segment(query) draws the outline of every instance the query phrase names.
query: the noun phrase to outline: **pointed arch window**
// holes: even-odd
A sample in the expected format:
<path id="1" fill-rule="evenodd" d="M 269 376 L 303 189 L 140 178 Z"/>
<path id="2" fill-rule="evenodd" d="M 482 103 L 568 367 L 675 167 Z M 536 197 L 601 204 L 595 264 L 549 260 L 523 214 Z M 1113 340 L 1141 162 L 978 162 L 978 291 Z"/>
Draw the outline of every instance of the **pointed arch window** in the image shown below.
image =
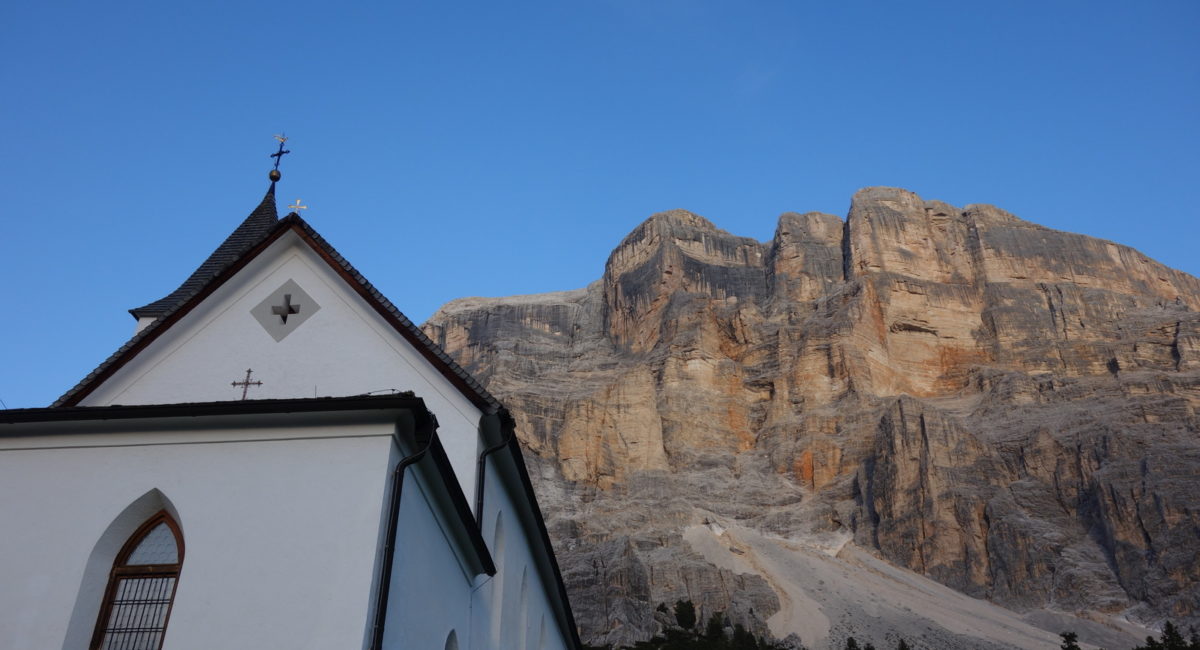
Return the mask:
<path id="1" fill-rule="evenodd" d="M 184 547 L 179 527 L 166 511 L 160 511 L 145 522 L 133 533 L 117 555 L 112 569 L 90 648 L 94 650 L 159 650 L 162 645 L 183 559 Z"/>

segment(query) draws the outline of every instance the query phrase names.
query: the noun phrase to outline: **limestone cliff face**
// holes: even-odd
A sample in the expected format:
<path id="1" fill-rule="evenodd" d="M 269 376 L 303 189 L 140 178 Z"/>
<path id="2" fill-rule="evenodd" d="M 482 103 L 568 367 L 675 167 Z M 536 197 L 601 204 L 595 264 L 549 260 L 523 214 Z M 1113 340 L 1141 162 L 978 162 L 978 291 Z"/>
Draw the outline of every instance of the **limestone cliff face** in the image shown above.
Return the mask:
<path id="1" fill-rule="evenodd" d="M 535 296 L 453 301 L 432 317 L 425 330 L 514 411 L 587 641 L 628 643 L 655 631 L 654 605 L 687 597 L 707 612 L 723 609 L 760 632 L 782 604 L 770 580 L 707 563 L 681 537 L 688 525 L 734 523 L 784 538 L 844 534 L 882 558 L 969 594 L 1024 611 L 1038 608 L 1200 623 L 1200 281 L 1115 243 L 1043 228 L 990 206 L 954 207 L 890 187 L 857 192 L 846 221 L 827 214 L 784 214 L 769 243 L 736 237 L 685 211 L 654 214 L 613 250 L 600 280 L 583 290 Z"/>

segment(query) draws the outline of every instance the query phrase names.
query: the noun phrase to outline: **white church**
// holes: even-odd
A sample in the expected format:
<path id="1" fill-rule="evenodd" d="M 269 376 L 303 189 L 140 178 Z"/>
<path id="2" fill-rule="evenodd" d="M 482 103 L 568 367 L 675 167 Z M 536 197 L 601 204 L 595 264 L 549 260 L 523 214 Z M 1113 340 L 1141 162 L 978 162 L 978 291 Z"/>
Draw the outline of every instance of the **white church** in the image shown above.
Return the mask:
<path id="1" fill-rule="evenodd" d="M 499 402 L 440 350 L 295 212 L 279 219 L 273 194 L 278 173 L 273 171 L 271 188 L 257 208 L 174 293 L 131 312 L 138 321 L 134 337 L 49 408 L 0 410 L 0 649 L 11 650 L 152 650 L 273 649 L 555 650 L 581 647 L 562 579 L 508 413 Z"/>

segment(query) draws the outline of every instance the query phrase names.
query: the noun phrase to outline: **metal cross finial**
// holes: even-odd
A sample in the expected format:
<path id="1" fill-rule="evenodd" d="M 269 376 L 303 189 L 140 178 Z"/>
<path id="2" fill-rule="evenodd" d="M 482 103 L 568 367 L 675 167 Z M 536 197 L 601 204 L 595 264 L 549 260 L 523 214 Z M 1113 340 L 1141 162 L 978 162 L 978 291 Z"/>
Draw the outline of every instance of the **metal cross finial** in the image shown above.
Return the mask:
<path id="1" fill-rule="evenodd" d="M 308 206 L 302 205 L 299 198 L 296 199 L 294 204 L 288 206 L 291 210 L 296 211 L 300 210 L 307 209 Z"/>
<path id="2" fill-rule="evenodd" d="M 242 381 L 235 381 L 230 384 L 235 387 L 240 386 L 244 389 L 243 390 L 241 399 L 246 401 L 248 389 L 251 385 L 260 386 L 264 383 L 261 381 L 249 381 L 252 373 L 252 369 L 247 369 L 245 379 Z"/>
<path id="3" fill-rule="evenodd" d="M 290 153 L 290 150 L 285 150 L 284 145 L 288 138 L 282 134 L 278 134 L 273 137 L 279 142 L 279 148 L 277 152 L 270 155 L 270 157 L 275 158 L 274 170 L 277 171 L 283 155 Z"/>

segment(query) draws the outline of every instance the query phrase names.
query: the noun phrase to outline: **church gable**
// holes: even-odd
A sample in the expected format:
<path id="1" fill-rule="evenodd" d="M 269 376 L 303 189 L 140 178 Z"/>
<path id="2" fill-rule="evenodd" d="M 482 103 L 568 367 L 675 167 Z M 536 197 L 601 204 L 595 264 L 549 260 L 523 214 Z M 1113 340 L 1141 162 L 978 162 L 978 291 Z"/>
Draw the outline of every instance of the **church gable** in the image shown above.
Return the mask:
<path id="1" fill-rule="evenodd" d="M 184 403 L 228 400 L 339 396 L 411 390 L 426 398 L 438 393 L 456 410 L 479 413 L 477 408 L 424 358 L 417 350 L 358 295 L 293 231 L 286 232 L 158 335 L 79 402 L 85 406 Z"/>
<path id="2" fill-rule="evenodd" d="M 172 295 L 133 312 L 145 320 L 145 310 L 155 305 L 151 323 L 55 405 L 91 406 L 186 403 L 251 399 L 305 398 L 410 391 L 423 398 L 438 415 L 447 451 L 465 493 L 472 493 L 480 416 L 499 410 L 499 404 L 384 297 L 300 217 L 292 213 L 266 230 L 253 213 L 238 231 L 253 227 L 248 236 L 230 238 Z"/>
<path id="3" fill-rule="evenodd" d="M 355 293 L 466 399 L 483 412 L 494 412 L 500 408 L 499 402 L 492 396 L 406 317 L 343 257 L 294 212 L 268 228 L 265 222 L 275 219 L 273 187 L 259 206 L 227 240 L 173 293 L 146 306 L 130 310 L 140 323 L 135 336 L 78 384 L 56 401 L 52 406 L 71 406 L 98 403 L 87 397 L 113 377 L 161 336 L 240 272 L 244 266 L 254 261 L 279 238 L 288 233 L 295 234 Z M 299 322 L 288 324 L 281 321 L 276 336 L 299 326 Z M 292 304 L 280 304 L 280 308 L 291 312 Z M 269 316 L 273 305 L 262 308 Z M 307 320 L 307 316 L 298 316 L 297 321 Z"/>

